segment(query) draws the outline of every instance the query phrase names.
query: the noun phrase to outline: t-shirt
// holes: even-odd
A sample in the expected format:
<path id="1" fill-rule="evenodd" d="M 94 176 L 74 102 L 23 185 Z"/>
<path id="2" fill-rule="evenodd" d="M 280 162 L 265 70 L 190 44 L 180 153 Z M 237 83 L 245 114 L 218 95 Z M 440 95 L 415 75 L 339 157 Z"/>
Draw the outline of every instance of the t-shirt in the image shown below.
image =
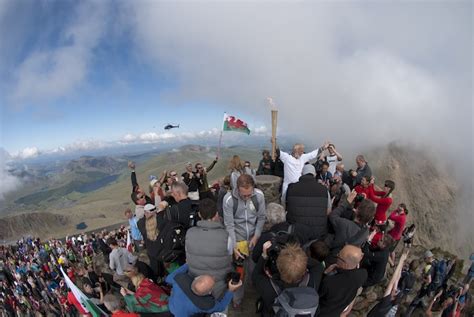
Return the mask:
<path id="1" fill-rule="evenodd" d="M 391 295 L 386 295 L 388 296 L 383 297 L 370 311 L 367 316 L 368 317 L 375 317 L 386 316 L 386 315 L 390 310 L 393 306 L 391 299 Z"/>
<path id="2" fill-rule="evenodd" d="M 335 174 L 337 163 L 338 165 L 338 160 L 337 155 L 329 155 L 327 156 L 326 157 L 326 162 L 330 163 L 329 164 L 329 166 L 328 171 L 333 175 Z"/>

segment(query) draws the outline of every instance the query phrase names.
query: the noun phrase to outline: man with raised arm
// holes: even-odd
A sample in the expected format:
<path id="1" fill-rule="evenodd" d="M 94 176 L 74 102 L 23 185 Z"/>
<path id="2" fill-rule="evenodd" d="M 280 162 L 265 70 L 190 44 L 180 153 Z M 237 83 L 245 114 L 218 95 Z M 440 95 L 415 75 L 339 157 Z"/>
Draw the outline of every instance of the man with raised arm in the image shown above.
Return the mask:
<path id="1" fill-rule="evenodd" d="M 316 149 L 309 153 L 305 153 L 305 148 L 303 144 L 299 143 L 295 144 L 291 154 L 285 152 L 278 149 L 279 153 L 280 160 L 284 163 L 284 177 L 282 191 L 282 202 L 286 201 L 285 200 L 286 192 L 289 184 L 297 182 L 301 176 L 304 165 L 309 161 L 317 158 L 320 153 L 324 150 L 328 148 L 329 143 L 327 140 L 320 148 Z"/>

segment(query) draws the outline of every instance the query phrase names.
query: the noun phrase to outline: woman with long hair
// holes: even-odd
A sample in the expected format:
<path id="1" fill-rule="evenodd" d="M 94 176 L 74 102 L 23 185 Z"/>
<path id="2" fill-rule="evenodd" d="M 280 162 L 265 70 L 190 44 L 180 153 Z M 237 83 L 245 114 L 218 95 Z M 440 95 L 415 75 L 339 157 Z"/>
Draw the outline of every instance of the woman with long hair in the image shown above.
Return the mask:
<path id="1" fill-rule="evenodd" d="M 136 290 L 135 292 L 122 288 L 120 292 L 124 297 L 127 307 L 130 312 L 145 313 L 159 313 L 168 311 L 168 295 L 164 292 L 162 288 L 148 279 L 141 273 L 131 276 L 131 280 Z"/>
<path id="2" fill-rule="evenodd" d="M 245 173 L 244 166 L 239 156 L 238 155 L 234 155 L 230 161 L 229 164 L 230 175 L 231 187 L 232 189 L 236 188 L 237 180 L 239 176 Z"/>

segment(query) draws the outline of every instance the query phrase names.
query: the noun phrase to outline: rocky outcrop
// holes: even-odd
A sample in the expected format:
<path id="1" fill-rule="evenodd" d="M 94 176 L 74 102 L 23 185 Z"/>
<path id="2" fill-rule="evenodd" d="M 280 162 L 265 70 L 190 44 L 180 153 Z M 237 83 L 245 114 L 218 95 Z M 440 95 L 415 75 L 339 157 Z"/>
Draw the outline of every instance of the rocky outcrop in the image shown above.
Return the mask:
<path id="1" fill-rule="evenodd" d="M 273 202 L 280 203 L 280 195 L 279 191 L 281 186 L 282 180 L 281 178 L 276 176 L 270 175 L 256 175 L 257 188 L 263 191 L 265 196 L 266 204 Z"/>
<path id="2" fill-rule="evenodd" d="M 30 235 L 35 236 L 41 236 L 55 231 L 59 227 L 69 224 L 70 220 L 68 216 L 54 214 L 46 212 L 34 212 L 32 213 L 26 213 L 0 218 L 0 240 L 9 241 L 17 239 L 21 237 Z"/>

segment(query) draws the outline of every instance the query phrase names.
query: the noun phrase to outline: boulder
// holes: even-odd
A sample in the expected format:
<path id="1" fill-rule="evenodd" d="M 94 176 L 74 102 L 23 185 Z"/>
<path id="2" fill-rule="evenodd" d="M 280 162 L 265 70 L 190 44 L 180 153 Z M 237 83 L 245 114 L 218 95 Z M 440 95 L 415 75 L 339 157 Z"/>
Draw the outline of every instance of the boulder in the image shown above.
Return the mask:
<path id="1" fill-rule="evenodd" d="M 267 204 L 272 203 L 270 202 L 280 203 L 280 190 L 282 182 L 282 178 L 277 176 L 269 175 L 257 175 L 256 178 L 257 188 L 263 191 L 265 198 Z"/>

